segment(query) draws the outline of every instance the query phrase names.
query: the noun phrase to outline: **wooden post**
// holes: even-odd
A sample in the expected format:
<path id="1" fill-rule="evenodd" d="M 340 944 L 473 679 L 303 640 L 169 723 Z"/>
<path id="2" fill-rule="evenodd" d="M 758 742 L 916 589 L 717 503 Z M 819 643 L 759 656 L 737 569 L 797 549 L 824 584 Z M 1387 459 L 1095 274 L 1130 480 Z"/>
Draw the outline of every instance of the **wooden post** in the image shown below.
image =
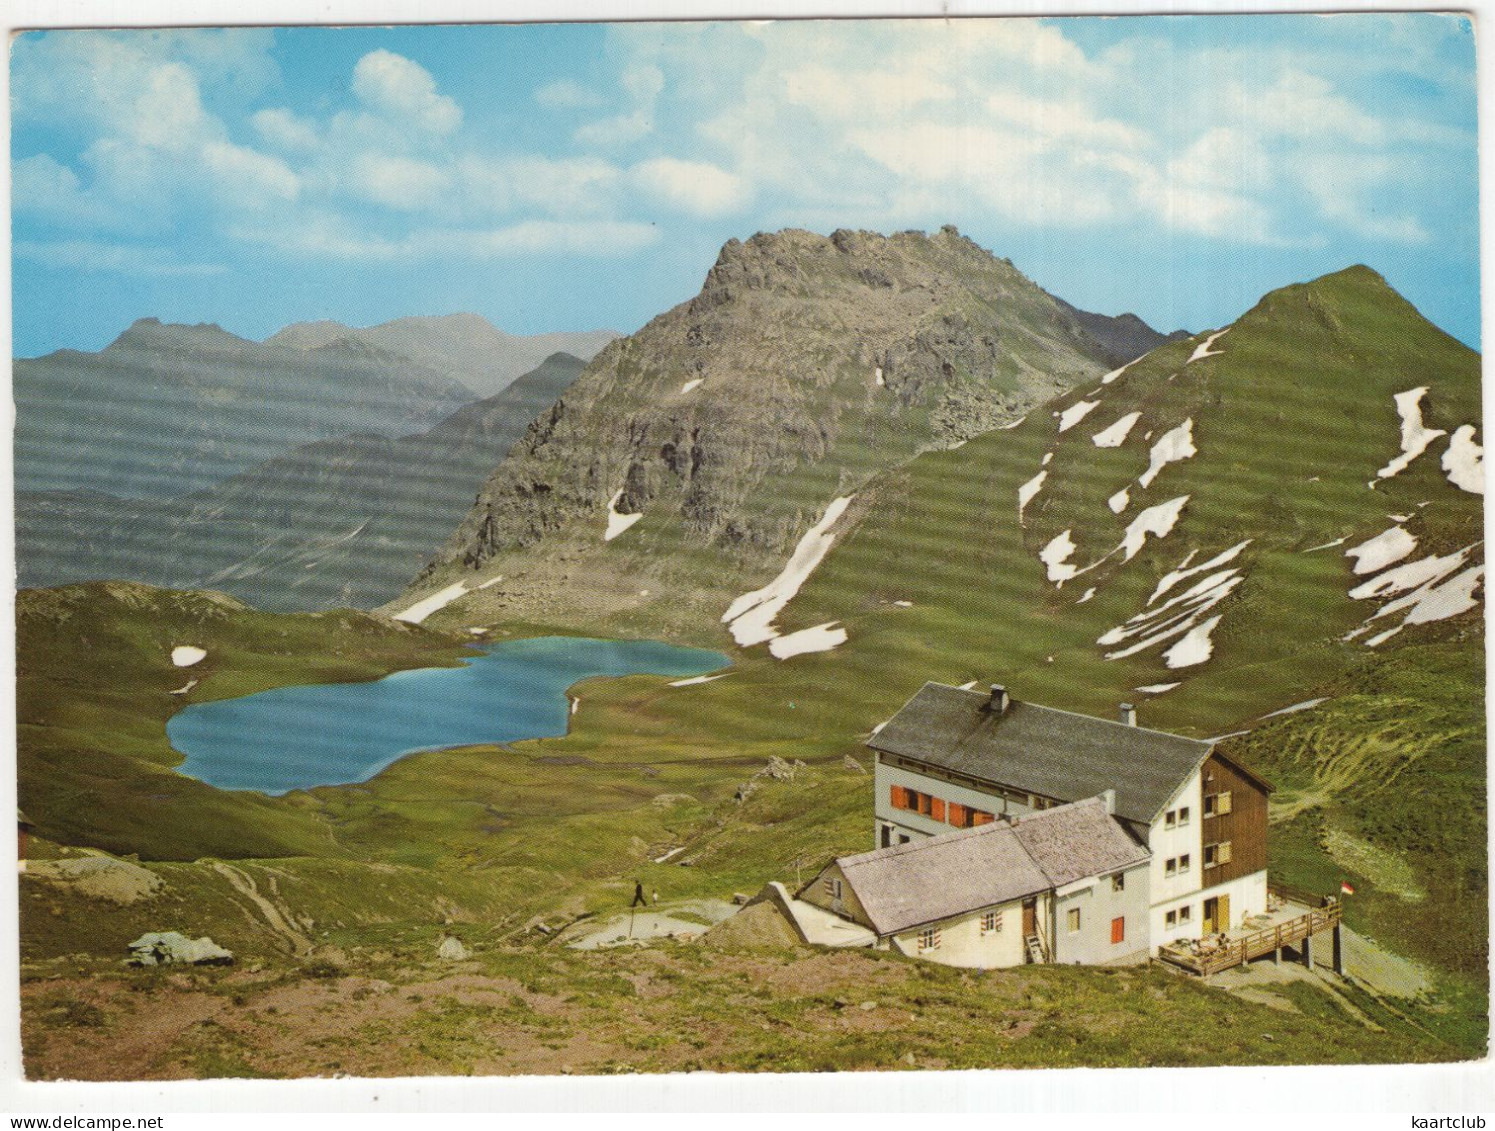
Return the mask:
<path id="1" fill-rule="evenodd" d="M 1302 944 L 1302 953 L 1303 963 L 1310 971 L 1313 966 L 1313 935 L 1310 933 L 1304 936 Z"/>
<path id="2" fill-rule="evenodd" d="M 1336 920 L 1332 932 L 1332 944 L 1333 966 L 1335 973 L 1344 977 L 1346 973 L 1344 957 L 1344 950 L 1342 936 L 1342 923 Z"/>

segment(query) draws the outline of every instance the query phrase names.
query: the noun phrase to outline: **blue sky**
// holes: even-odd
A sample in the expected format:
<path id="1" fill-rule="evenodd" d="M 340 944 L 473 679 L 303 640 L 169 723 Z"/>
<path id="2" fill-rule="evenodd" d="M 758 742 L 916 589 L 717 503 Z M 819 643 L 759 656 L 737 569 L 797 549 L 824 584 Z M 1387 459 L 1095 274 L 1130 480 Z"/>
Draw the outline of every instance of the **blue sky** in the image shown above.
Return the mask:
<path id="1" fill-rule="evenodd" d="M 588 25 L 31 33 L 11 51 L 15 355 L 27 357 L 61 347 L 99 349 L 138 316 L 217 324 L 258 339 L 291 322 L 326 317 L 361 326 L 405 315 L 476 311 L 512 333 L 604 327 L 630 331 L 695 292 L 725 239 L 781 228 L 933 229 L 949 222 L 1071 303 L 1109 314 L 1134 311 L 1161 330 L 1212 328 L 1232 320 L 1268 290 L 1362 261 L 1376 268 L 1442 328 L 1477 346 L 1479 301 L 1474 42 L 1467 20 L 1437 14 Z"/>

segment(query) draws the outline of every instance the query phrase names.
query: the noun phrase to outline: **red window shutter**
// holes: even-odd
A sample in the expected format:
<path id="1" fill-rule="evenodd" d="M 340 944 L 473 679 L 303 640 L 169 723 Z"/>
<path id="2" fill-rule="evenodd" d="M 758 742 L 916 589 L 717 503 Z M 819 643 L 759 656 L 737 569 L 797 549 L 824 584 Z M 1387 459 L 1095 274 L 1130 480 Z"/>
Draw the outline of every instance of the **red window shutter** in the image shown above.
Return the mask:
<path id="1" fill-rule="evenodd" d="M 946 803 L 943 799 L 937 798 L 933 798 L 931 802 L 931 815 L 934 820 L 944 822 L 946 815 Z"/>
<path id="2" fill-rule="evenodd" d="M 948 823 L 957 827 L 966 827 L 966 809 L 962 804 L 951 802 L 948 807 Z"/>
<path id="3" fill-rule="evenodd" d="M 1125 939 L 1125 921 L 1124 917 L 1118 917 L 1113 919 L 1111 926 L 1111 940 L 1112 944 L 1117 944 L 1122 943 Z"/>
<path id="4" fill-rule="evenodd" d="M 895 784 L 890 787 L 890 799 L 892 807 L 897 810 L 901 810 L 906 808 L 906 804 L 905 791 L 904 787 Z"/>
<path id="5" fill-rule="evenodd" d="M 978 826 L 990 823 L 994 820 L 993 814 L 983 811 L 975 811 L 973 824 Z"/>

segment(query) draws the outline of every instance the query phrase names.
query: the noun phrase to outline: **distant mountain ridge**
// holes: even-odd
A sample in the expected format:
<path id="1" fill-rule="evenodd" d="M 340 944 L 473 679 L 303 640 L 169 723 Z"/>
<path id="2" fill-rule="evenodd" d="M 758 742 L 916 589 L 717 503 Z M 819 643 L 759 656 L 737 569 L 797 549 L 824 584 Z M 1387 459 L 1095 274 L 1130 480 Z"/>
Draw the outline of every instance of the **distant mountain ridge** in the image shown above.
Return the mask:
<path id="1" fill-rule="evenodd" d="M 443 587 L 477 569 L 510 575 L 503 600 L 541 609 L 585 563 L 589 600 L 625 608 L 671 587 L 663 580 L 692 564 L 702 572 L 756 574 L 789 551 L 832 496 L 853 493 L 871 477 L 927 449 L 963 442 L 1165 340 L 1134 319 L 1117 322 L 1061 304 L 1011 266 L 948 227 L 934 234 L 837 231 L 829 237 L 794 229 L 726 243 L 697 296 L 604 349 L 565 396 L 537 422 L 487 483 L 471 513 L 440 552 L 418 588 Z M 643 518 L 603 549 L 609 513 Z"/>
<path id="2" fill-rule="evenodd" d="M 25 587 L 117 578 L 143 579 L 172 588 L 221 590 L 264 610 L 280 611 L 377 606 L 392 598 L 466 512 L 479 485 L 533 418 L 554 401 L 584 368 L 581 359 L 558 353 L 495 396 L 464 406 L 425 432 L 394 438 L 363 431 L 299 446 L 213 486 L 178 499 L 159 501 L 126 500 L 98 492 L 20 492 L 16 501 L 19 584 Z M 317 349 L 340 349 L 337 341 Z"/>
<path id="3" fill-rule="evenodd" d="M 305 351 L 247 341 L 213 324 L 170 325 L 151 318 L 137 321 L 101 352 L 63 351 L 13 362 L 13 389 L 16 403 L 15 468 L 17 491 L 101 491 L 122 497 L 167 498 L 201 490 L 301 444 L 357 431 L 393 436 L 423 430 L 475 398 L 471 390 L 446 373 L 367 343 L 329 342 L 320 349 Z"/>
<path id="4" fill-rule="evenodd" d="M 619 334 L 611 330 L 561 331 L 528 336 L 507 334 L 476 313 L 459 313 L 442 316 L 411 316 L 361 329 L 328 320 L 291 324 L 265 340 L 265 344 L 312 351 L 338 341 L 359 342 L 441 369 L 460 380 L 482 398 L 493 395 L 555 353 L 566 353 L 588 362 Z"/>

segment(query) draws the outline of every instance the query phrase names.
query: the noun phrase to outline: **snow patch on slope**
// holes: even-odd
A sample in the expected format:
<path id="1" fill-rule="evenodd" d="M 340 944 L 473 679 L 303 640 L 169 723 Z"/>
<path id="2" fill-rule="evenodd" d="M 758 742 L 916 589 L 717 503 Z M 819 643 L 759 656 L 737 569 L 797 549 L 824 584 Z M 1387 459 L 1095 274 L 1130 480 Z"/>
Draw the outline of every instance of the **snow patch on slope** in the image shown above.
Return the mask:
<path id="1" fill-rule="evenodd" d="M 1117 369 L 1109 372 L 1102 377 L 1101 381 L 1103 385 L 1111 384 L 1125 372 L 1129 367 L 1142 359 L 1136 358 Z"/>
<path id="2" fill-rule="evenodd" d="M 1484 481 L 1482 461 L 1482 447 L 1474 440 L 1475 430 L 1473 425 L 1466 424 L 1459 427 L 1453 435 L 1441 461 L 1441 466 L 1452 484 L 1468 493 L 1484 494 Z"/>
<path id="3" fill-rule="evenodd" d="M 1140 418 L 1140 412 L 1134 411 L 1123 416 L 1108 427 L 1092 436 L 1092 441 L 1095 446 L 1101 448 L 1116 448 L 1122 445 L 1130 432 Z"/>
<path id="4" fill-rule="evenodd" d="M 1407 557 L 1416 547 L 1418 540 L 1401 526 L 1396 526 L 1362 543 L 1345 551 L 1345 556 L 1356 559 L 1353 571 L 1356 575 L 1373 573 Z"/>
<path id="5" fill-rule="evenodd" d="M 401 612 L 394 614 L 393 619 L 416 625 L 422 624 L 429 616 L 450 604 L 469 591 L 465 582 L 457 582 L 413 604 Z"/>
<path id="6" fill-rule="evenodd" d="M 1329 548 L 1335 547 L 1343 544 L 1349 539 L 1345 536 L 1304 550 L 1303 553 L 1310 553 Z"/>
<path id="7" fill-rule="evenodd" d="M 1060 423 L 1058 429 L 1058 433 L 1063 433 L 1077 424 L 1094 409 L 1099 406 L 1100 401 L 1081 401 L 1058 414 Z"/>
<path id="8" fill-rule="evenodd" d="M 1222 355 L 1224 351 L 1211 348 L 1216 341 L 1228 332 L 1228 327 L 1210 335 L 1206 340 L 1195 349 L 1185 364 L 1189 364 L 1209 357 Z"/>
<path id="9" fill-rule="evenodd" d="M 1226 564 L 1238 556 L 1253 540 L 1248 538 L 1217 555 L 1201 565 L 1188 568 L 1197 551 L 1191 551 L 1179 565 L 1160 580 L 1146 603 L 1150 606 L 1178 582 L 1188 577 L 1214 569 Z"/>
<path id="10" fill-rule="evenodd" d="M 721 673 L 717 674 L 697 676 L 670 682 L 668 686 L 675 688 L 700 685 L 723 678 L 732 673 Z"/>
<path id="11" fill-rule="evenodd" d="M 604 534 L 604 541 L 610 541 L 619 536 L 643 517 L 643 512 L 631 514 L 622 514 L 617 511 L 616 507 L 623 494 L 623 489 L 619 489 L 609 502 L 607 529 Z"/>
<path id="12" fill-rule="evenodd" d="M 1071 530 L 1067 529 L 1050 541 L 1039 554 L 1039 560 L 1046 566 L 1048 580 L 1060 583 L 1077 575 L 1080 569 L 1066 561 L 1077 547 L 1071 538 Z"/>
<path id="13" fill-rule="evenodd" d="M 696 378 L 684 383 L 680 391 L 681 395 L 688 394 L 700 386 L 703 382 L 704 378 Z"/>
<path id="14" fill-rule="evenodd" d="M 833 541 L 830 529 L 844 512 L 854 496 L 844 496 L 831 501 L 819 522 L 803 536 L 782 572 L 764 587 L 737 597 L 722 617 L 737 644 L 744 647 L 773 640 L 781 634 L 772 622 L 799 590 L 830 549 Z"/>
<path id="15" fill-rule="evenodd" d="M 1152 446 L 1150 457 L 1150 466 L 1138 479 L 1139 486 L 1148 488 L 1167 463 L 1185 460 L 1197 454 L 1192 437 L 1192 417 L 1165 434 Z"/>
<path id="16" fill-rule="evenodd" d="M 1391 478 L 1403 471 L 1414 460 L 1424 452 L 1432 440 L 1446 434 L 1445 430 L 1425 428 L 1422 419 L 1421 399 L 1429 391 L 1425 385 L 1395 395 L 1394 399 L 1401 421 L 1401 441 L 1402 453 L 1377 472 L 1377 479 Z"/>
<path id="17" fill-rule="evenodd" d="M 1018 493 L 1018 514 L 1021 522 L 1025 508 L 1038 493 L 1047 477 L 1047 470 L 1040 470 L 1038 474 L 1032 479 L 1020 486 Z"/>
<path id="18" fill-rule="evenodd" d="M 1126 509 L 1130 502 L 1129 495 L 1129 488 L 1123 488 L 1108 499 L 1107 504 L 1109 508 L 1113 513 L 1118 515 Z"/>
<path id="19" fill-rule="evenodd" d="M 1350 590 L 1348 595 L 1355 600 L 1395 597 L 1342 639 L 1349 641 L 1369 632 L 1377 621 L 1400 612 L 1406 613 L 1400 623 L 1371 637 L 1366 643 L 1373 648 L 1394 636 L 1406 626 L 1446 619 L 1475 607 L 1478 602 L 1474 594 L 1481 583 L 1484 571 L 1483 563 L 1465 568 L 1468 558 L 1482 543 L 1476 542 L 1448 555 L 1428 557 L 1396 566 Z"/>
<path id="20" fill-rule="evenodd" d="M 1141 550 L 1149 535 L 1160 538 L 1167 536 L 1176 524 L 1190 496 L 1184 495 L 1141 511 L 1128 527 L 1119 546 L 1124 555 L 1123 560 L 1128 562 Z"/>
<path id="21" fill-rule="evenodd" d="M 1218 614 L 1200 624 L 1195 625 L 1175 644 L 1162 654 L 1165 666 L 1171 670 L 1205 663 L 1213 653 L 1213 644 L 1211 634 L 1221 621 L 1222 615 Z"/>
<path id="22" fill-rule="evenodd" d="M 171 655 L 172 663 L 178 667 L 190 667 L 202 661 L 207 656 L 207 652 L 200 647 L 188 645 L 178 645 L 173 648 Z"/>
<path id="23" fill-rule="evenodd" d="M 769 644 L 769 651 L 776 658 L 782 660 L 801 654 L 828 651 L 846 642 L 848 635 L 844 628 L 837 627 L 838 623 L 834 621 L 775 638 Z"/>

